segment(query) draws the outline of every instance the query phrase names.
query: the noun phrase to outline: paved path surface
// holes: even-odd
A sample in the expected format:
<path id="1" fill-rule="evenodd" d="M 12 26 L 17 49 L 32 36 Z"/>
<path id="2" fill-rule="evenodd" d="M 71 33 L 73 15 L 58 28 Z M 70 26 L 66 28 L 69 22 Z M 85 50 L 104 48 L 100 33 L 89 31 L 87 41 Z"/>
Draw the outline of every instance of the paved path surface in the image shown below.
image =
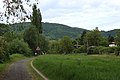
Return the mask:
<path id="1" fill-rule="evenodd" d="M 8 71 L 5 75 L 4 79 L 1 80 L 32 80 L 32 78 L 28 71 L 27 66 L 27 62 L 31 60 L 33 58 L 29 58 L 29 59 L 22 60 L 14 63 L 12 64 L 11 65 Z"/>

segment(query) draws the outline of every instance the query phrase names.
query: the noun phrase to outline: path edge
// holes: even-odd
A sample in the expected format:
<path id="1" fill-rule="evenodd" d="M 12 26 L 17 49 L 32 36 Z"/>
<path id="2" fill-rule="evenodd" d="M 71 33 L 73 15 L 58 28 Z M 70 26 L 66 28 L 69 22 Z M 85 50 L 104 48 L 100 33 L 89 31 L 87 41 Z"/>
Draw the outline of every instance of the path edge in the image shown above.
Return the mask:
<path id="1" fill-rule="evenodd" d="M 33 59 L 30 64 L 31 64 L 31 66 L 36 72 L 38 74 L 45 80 L 50 80 L 47 78 L 39 71 L 33 66 L 33 60 L 35 59 Z"/>

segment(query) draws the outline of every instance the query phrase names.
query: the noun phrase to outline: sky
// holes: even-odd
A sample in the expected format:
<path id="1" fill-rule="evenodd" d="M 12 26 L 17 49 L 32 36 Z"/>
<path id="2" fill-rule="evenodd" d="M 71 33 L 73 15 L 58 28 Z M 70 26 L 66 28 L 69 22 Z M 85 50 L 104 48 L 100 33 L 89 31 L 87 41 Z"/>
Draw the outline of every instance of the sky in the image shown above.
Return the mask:
<path id="1" fill-rule="evenodd" d="M 86 29 L 91 30 L 95 28 L 95 27 L 99 27 L 100 30 L 104 30 L 106 31 L 115 29 L 119 29 L 120 27 L 120 0 L 40 0 L 39 7 L 41 11 L 42 16 L 42 20 L 43 22 L 58 23 L 67 25 L 73 27 L 77 27 Z"/>
<path id="2" fill-rule="evenodd" d="M 115 29 L 119 29 L 120 27 L 120 0 L 41 0 L 40 3 L 40 7 L 43 19 L 43 22 L 48 22 L 64 24 L 73 27 L 77 27 L 86 29 L 91 30 L 95 28 L 95 27 L 99 27 L 100 30 L 106 30 L 104 31 Z"/>

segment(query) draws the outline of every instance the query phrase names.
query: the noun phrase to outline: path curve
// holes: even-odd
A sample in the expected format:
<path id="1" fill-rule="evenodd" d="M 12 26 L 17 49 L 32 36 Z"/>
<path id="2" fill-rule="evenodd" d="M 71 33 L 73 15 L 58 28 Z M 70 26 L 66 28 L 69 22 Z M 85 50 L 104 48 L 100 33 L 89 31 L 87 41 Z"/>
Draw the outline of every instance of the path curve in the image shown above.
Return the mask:
<path id="1" fill-rule="evenodd" d="M 28 61 L 32 60 L 32 58 L 27 58 L 29 59 L 25 59 L 14 63 L 10 65 L 8 72 L 7 72 L 2 80 L 32 80 L 32 76 L 29 74 L 27 64 Z"/>
<path id="2" fill-rule="evenodd" d="M 45 76 L 33 66 L 33 61 L 32 59 L 31 64 L 32 68 L 45 80 L 50 80 Z"/>

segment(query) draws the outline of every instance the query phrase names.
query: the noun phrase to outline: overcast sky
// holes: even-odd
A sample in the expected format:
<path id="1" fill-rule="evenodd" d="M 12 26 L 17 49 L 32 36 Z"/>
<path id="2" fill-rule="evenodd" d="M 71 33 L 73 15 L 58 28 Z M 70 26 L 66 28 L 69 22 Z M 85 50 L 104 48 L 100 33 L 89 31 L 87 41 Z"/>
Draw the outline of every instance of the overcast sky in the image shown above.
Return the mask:
<path id="1" fill-rule="evenodd" d="M 59 23 L 68 25 L 72 27 L 77 27 L 81 28 L 90 29 L 90 30 L 95 28 L 96 26 L 99 27 L 100 30 L 109 30 L 116 29 L 120 28 L 120 0 L 40 0 L 40 7 L 43 18 L 43 21 L 46 22 Z"/>
<path id="2" fill-rule="evenodd" d="M 56 23 L 64 24 L 73 27 L 77 27 L 86 29 L 91 30 L 95 28 L 95 27 L 99 27 L 100 30 L 109 30 L 116 29 L 120 28 L 120 0 L 40 0 L 40 4 L 39 7 L 41 10 L 42 16 L 43 18 L 43 22 L 47 22 Z"/>

